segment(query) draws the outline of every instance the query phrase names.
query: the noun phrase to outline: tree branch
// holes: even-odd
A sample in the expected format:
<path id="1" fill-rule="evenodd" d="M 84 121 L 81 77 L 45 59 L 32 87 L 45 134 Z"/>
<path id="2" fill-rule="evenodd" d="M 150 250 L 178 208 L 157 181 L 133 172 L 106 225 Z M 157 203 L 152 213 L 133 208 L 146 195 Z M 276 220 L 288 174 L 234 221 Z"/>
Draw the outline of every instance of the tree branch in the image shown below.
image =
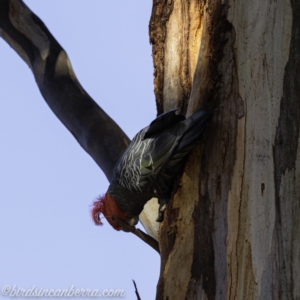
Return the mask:
<path id="1" fill-rule="evenodd" d="M 113 220 L 121 225 L 122 229 L 127 232 L 131 232 L 142 240 L 159 253 L 160 253 L 159 246 L 158 242 L 153 238 L 141 230 L 129 225 L 120 219 L 116 217 L 112 217 Z"/>
<path id="2" fill-rule="evenodd" d="M 21 57 L 25 61 L 32 71 L 42 95 L 51 109 L 60 120 L 74 136 L 78 142 L 95 161 L 103 171 L 110 182 L 115 163 L 128 146 L 130 140 L 122 130 L 97 104 L 87 93 L 79 83 L 73 70 L 67 54 L 55 39 L 40 19 L 20 0 L 0 0 L 0 35 Z"/>
<path id="3" fill-rule="evenodd" d="M 137 300 L 141 300 L 140 296 L 137 289 L 137 286 L 134 280 L 132 280 L 135 288 L 135 292 L 137 297 Z"/>

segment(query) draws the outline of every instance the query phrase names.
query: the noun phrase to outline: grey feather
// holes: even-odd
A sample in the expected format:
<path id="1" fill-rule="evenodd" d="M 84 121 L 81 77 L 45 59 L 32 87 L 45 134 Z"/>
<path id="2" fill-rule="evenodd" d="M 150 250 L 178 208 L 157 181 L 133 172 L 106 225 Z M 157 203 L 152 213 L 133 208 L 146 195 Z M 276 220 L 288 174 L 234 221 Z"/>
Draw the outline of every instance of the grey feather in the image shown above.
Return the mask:
<path id="1" fill-rule="evenodd" d="M 134 138 L 115 166 L 113 180 L 108 192 L 114 195 L 122 210 L 130 212 L 130 215 L 139 214 L 143 208 L 144 204 L 153 196 L 164 199 L 169 197 L 174 177 L 179 171 L 184 159 L 195 143 L 200 137 L 203 131 L 211 117 L 213 112 L 203 109 L 197 111 L 186 120 L 184 116 L 176 115 L 176 109 L 161 115 L 148 126 L 140 131 Z"/>

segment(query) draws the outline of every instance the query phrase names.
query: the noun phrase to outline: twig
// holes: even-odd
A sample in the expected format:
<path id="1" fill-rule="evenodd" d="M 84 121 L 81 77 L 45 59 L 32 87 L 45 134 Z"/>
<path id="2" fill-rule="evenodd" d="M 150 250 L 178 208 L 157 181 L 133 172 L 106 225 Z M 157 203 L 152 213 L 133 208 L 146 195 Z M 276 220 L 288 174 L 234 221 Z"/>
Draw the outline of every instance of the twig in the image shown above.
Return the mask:
<path id="1" fill-rule="evenodd" d="M 139 295 L 135 281 L 132 279 L 135 289 L 136 297 L 137 295 L 137 300 L 141 300 L 140 296 Z"/>
<path id="2" fill-rule="evenodd" d="M 120 224 L 124 230 L 125 229 L 127 231 L 132 233 L 138 237 L 142 240 L 159 253 L 160 253 L 159 246 L 158 242 L 153 238 L 141 230 L 139 229 L 137 229 L 133 226 L 128 225 L 127 223 L 116 217 L 113 217 L 114 221 Z"/>

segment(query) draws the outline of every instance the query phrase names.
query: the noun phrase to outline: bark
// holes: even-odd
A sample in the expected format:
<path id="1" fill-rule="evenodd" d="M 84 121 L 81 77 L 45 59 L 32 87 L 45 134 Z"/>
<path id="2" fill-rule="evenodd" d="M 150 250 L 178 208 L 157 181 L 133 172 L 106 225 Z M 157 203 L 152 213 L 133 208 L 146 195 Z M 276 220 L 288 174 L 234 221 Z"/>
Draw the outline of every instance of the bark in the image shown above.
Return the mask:
<path id="1" fill-rule="evenodd" d="M 203 141 L 191 154 L 169 204 L 159 234 L 161 257 L 161 273 L 157 288 L 157 299 L 300 299 L 300 273 L 298 267 L 300 263 L 300 223 L 298 218 L 300 207 L 299 169 L 300 165 L 299 134 L 300 106 L 299 92 L 300 50 L 300 4 L 295 1 L 266 2 L 262 1 L 205 1 L 155 0 L 150 23 L 150 40 L 153 45 L 153 55 L 155 71 L 155 93 L 159 112 L 177 107 L 189 115 L 202 106 L 218 109 L 204 136 Z"/>
<path id="2" fill-rule="evenodd" d="M 67 128 L 72 134 L 83 148 L 94 160 L 102 170 L 110 182 L 112 176 L 114 165 L 129 144 L 130 140 L 122 130 L 101 108 L 88 94 L 83 88 L 77 79 L 66 52 L 55 39 L 40 19 L 20 0 L 0 0 L 0 35 L 17 53 L 25 62 L 31 70 L 41 93 L 46 102 L 58 118 Z M 158 226 L 152 216 L 157 213 L 157 201 L 152 200 L 145 208 L 140 217 L 140 219 L 147 232 L 152 236 L 157 239 Z"/>

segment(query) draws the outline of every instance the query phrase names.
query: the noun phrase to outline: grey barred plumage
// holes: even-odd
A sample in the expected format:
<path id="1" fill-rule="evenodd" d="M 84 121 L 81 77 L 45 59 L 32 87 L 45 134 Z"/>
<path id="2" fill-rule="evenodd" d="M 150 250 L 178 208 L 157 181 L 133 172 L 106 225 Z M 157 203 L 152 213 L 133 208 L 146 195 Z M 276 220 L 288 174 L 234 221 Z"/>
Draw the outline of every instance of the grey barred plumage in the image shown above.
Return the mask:
<path id="1" fill-rule="evenodd" d="M 144 153 L 149 150 L 149 147 L 151 143 L 151 139 L 143 140 L 144 135 L 147 128 L 143 128 L 134 138 L 125 152 L 117 163 L 114 172 L 114 179 L 118 184 L 127 189 L 133 192 L 138 193 L 142 192 L 141 186 L 140 188 L 141 170 L 143 167 L 147 168 L 147 162 L 145 165 Z"/>
<path id="2" fill-rule="evenodd" d="M 118 208 L 119 219 L 122 219 L 121 215 L 124 214 L 123 220 L 127 222 L 133 219 L 137 222 L 138 216 L 141 212 L 146 202 L 153 197 L 157 197 L 160 205 L 158 221 L 162 221 L 163 213 L 171 193 L 174 179 L 180 170 L 184 162 L 186 156 L 200 137 L 208 122 L 212 118 L 213 111 L 209 111 L 205 109 L 200 109 L 187 119 L 181 115 L 176 115 L 177 108 L 156 118 L 150 125 L 138 132 L 126 150 L 116 164 L 112 181 L 107 192 L 110 200 L 101 199 L 101 203 L 107 201 L 115 201 L 114 209 Z M 101 209 L 96 210 L 97 213 L 102 212 L 108 218 L 103 208 L 104 204 Z M 117 230 L 109 217 L 110 224 Z"/>

